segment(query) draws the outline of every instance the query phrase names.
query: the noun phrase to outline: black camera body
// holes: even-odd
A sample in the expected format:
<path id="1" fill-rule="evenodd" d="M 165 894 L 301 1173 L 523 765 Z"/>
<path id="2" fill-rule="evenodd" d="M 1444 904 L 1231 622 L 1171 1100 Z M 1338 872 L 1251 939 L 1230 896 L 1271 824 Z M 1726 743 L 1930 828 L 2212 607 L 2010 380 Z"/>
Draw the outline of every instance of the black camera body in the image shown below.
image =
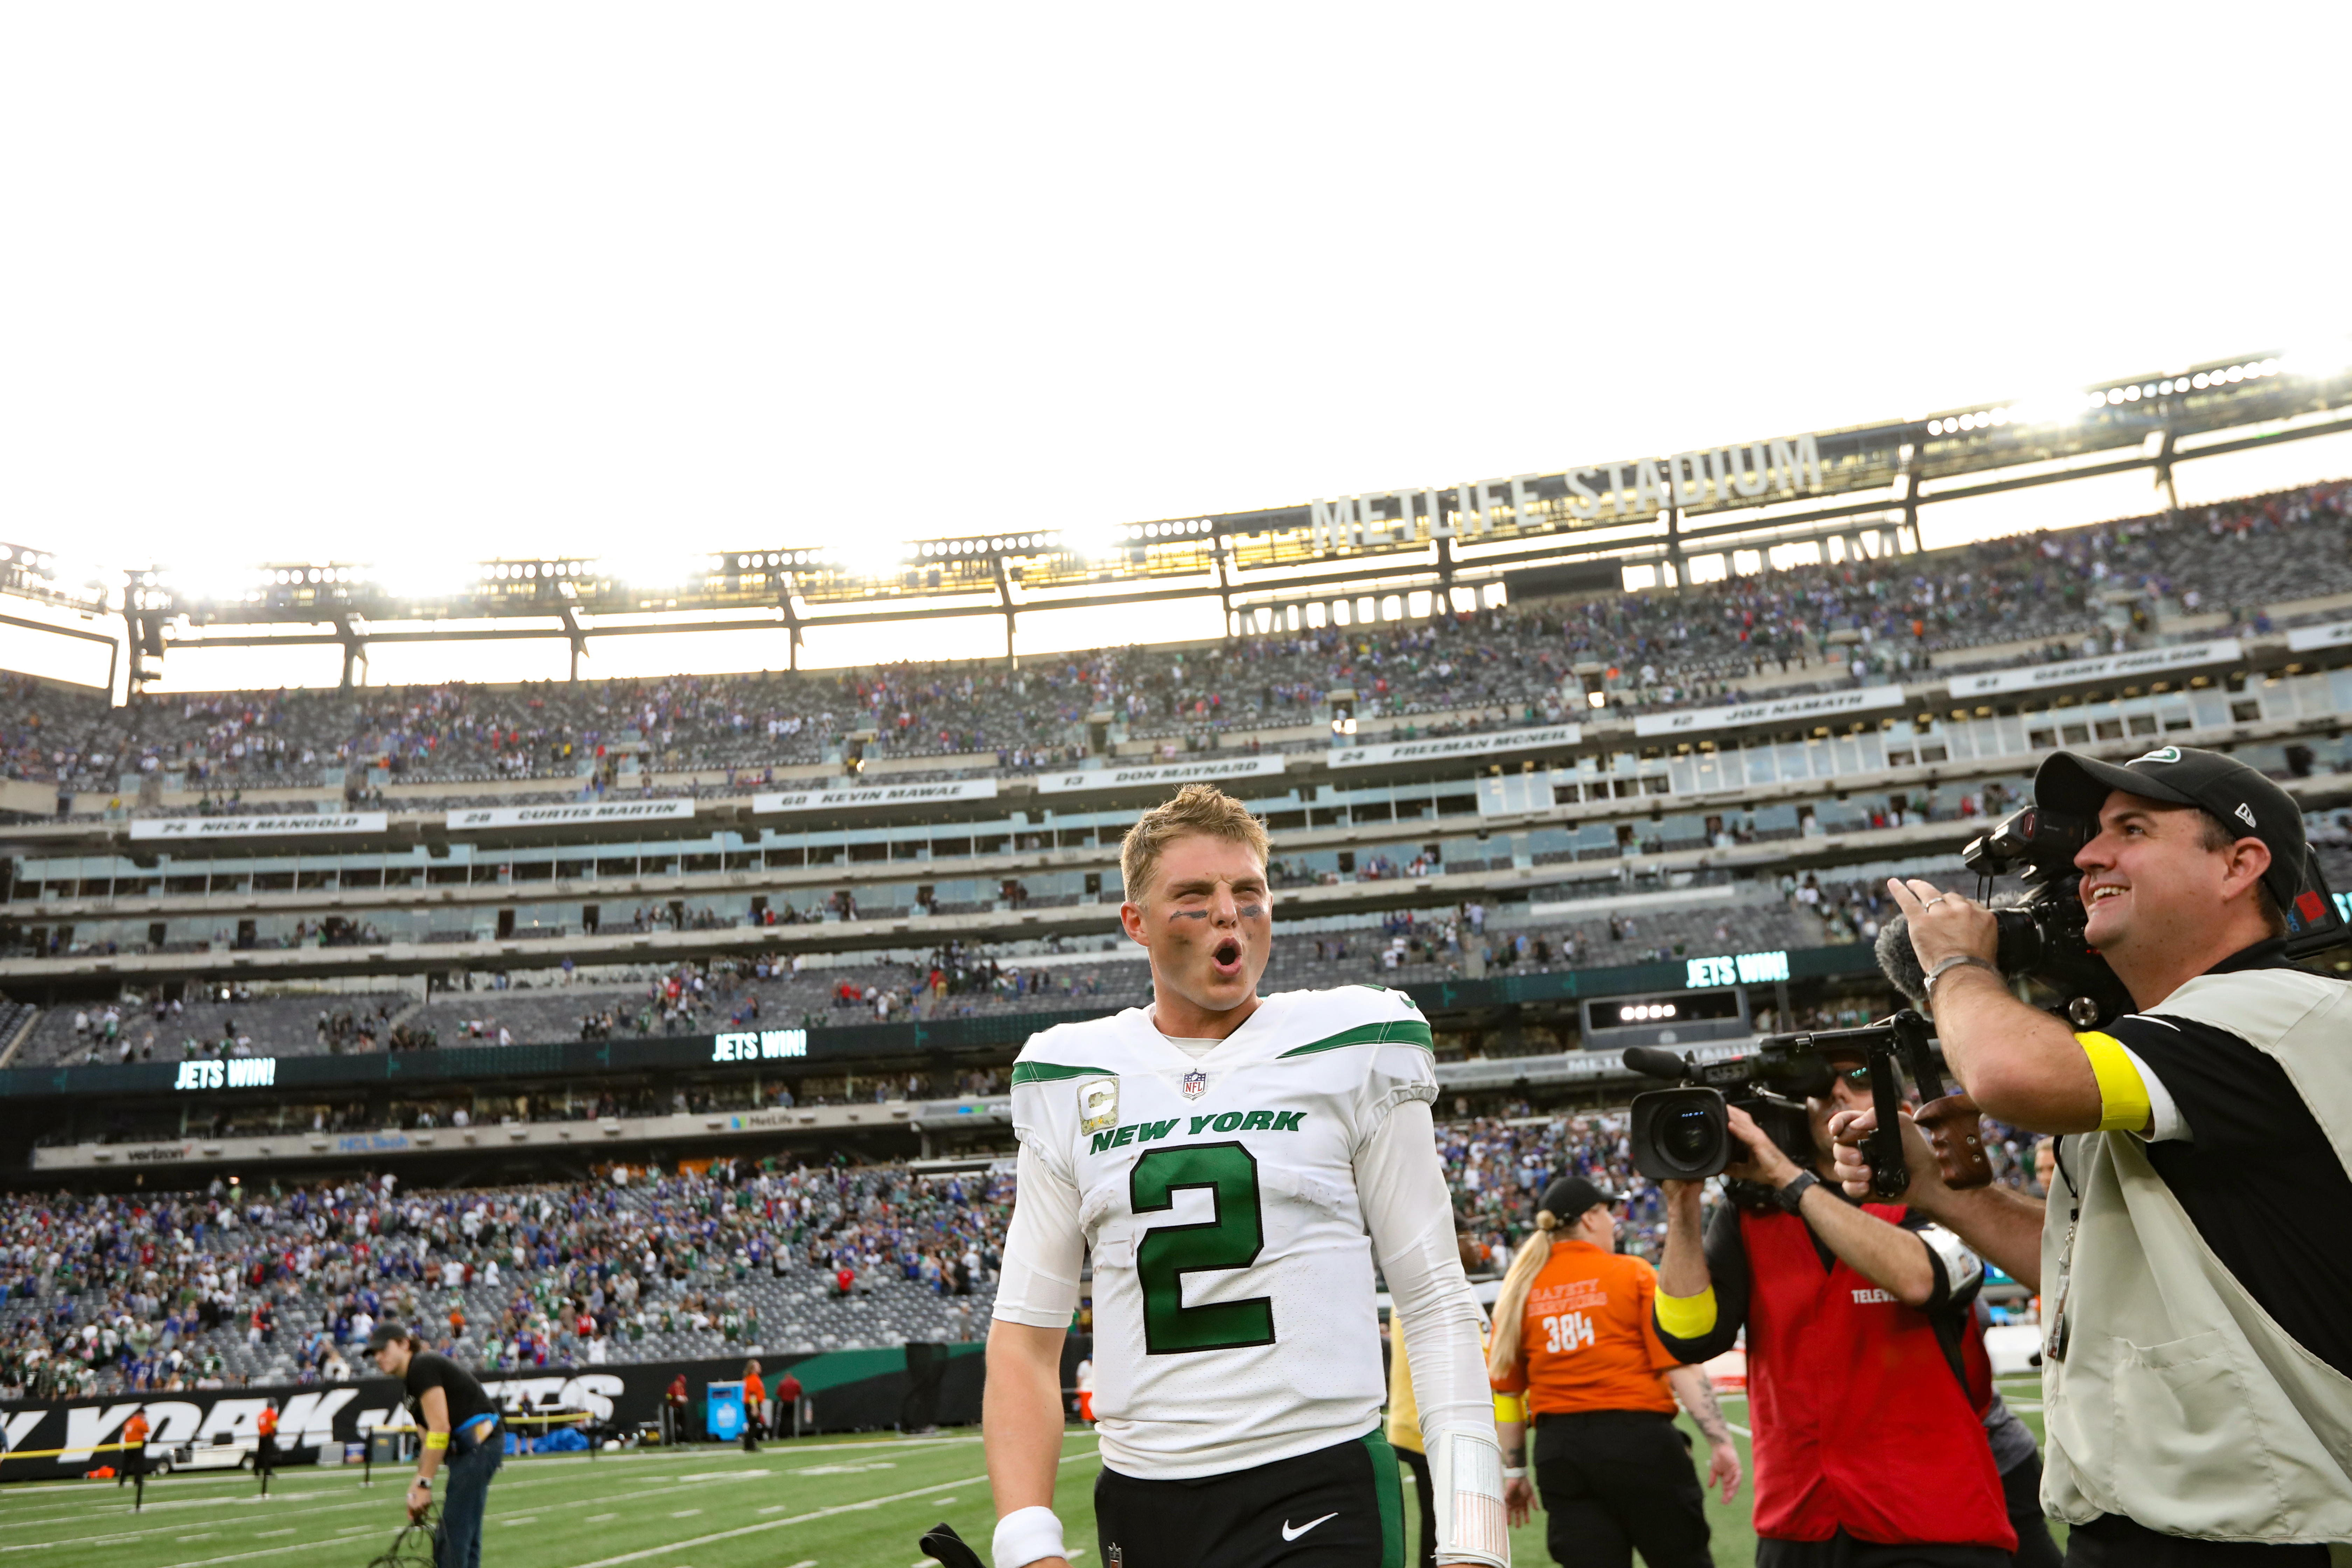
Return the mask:
<path id="1" fill-rule="evenodd" d="M 1727 1107 L 1736 1105 L 1751 1117 L 1791 1159 L 1810 1170 L 1816 1161 L 1807 1098 L 1828 1093 L 1831 1070 L 1826 1062 L 1790 1037 L 1769 1039 L 1750 1054 L 1705 1064 L 1654 1047 L 1631 1047 L 1623 1054 L 1626 1067 L 1648 1076 L 1674 1080 L 1678 1087 L 1645 1091 L 1632 1100 L 1631 1146 L 1634 1168 L 1652 1180 L 1700 1180 L 1721 1174 L 1739 1148 L 1728 1131 Z"/>
<path id="2" fill-rule="evenodd" d="M 2133 1010 L 2133 1001 L 2111 968 L 2084 938 L 2088 914 L 2079 896 L 2083 874 L 2073 862 L 2099 830 L 2095 821 L 2034 805 L 2016 811 L 1965 847 L 1963 863 L 1980 879 L 1984 893 L 1993 879 L 2014 872 L 2026 888 L 2021 900 L 1993 910 L 1997 932 L 1996 965 L 2003 975 L 2027 975 L 2059 994 L 2063 1014 L 2075 1028 L 2092 1028 Z"/>
<path id="3" fill-rule="evenodd" d="M 1679 1087 L 1638 1094 L 1633 1101 L 1632 1153 L 1636 1169 L 1653 1180 L 1697 1180 L 1723 1173 L 1738 1148 L 1728 1129 L 1728 1109 L 1737 1104 L 1800 1169 L 1814 1169 L 1817 1158 L 1807 1099 L 1830 1097 L 1834 1074 L 1859 1070 L 1865 1076 L 1877 1128 L 1860 1140 L 1875 1197 L 1892 1201 L 1907 1192 L 1911 1181 L 1898 1121 L 1905 1109 L 1904 1073 L 1907 1070 L 1921 1100 L 1915 1120 L 1930 1142 L 1945 1182 L 1955 1187 L 1979 1187 L 1991 1181 L 1975 1105 L 1964 1096 L 1947 1097 L 1929 1026 L 1917 1012 L 1906 1009 L 1859 1028 L 1811 1031 L 1767 1037 L 1748 1055 L 1705 1065 L 1652 1047 L 1629 1047 L 1622 1061 L 1636 1073 L 1675 1080 Z M 1761 1210 L 1770 1205 L 1774 1194 L 1757 1184 L 1734 1178 L 1726 1189 L 1740 1206 Z"/>
<path id="4" fill-rule="evenodd" d="M 1996 965 L 2004 975 L 2022 975 L 2047 986 L 2061 998 L 2056 1011 L 2077 1029 L 2095 1028 L 2136 1009 L 2132 999 L 2107 963 L 2086 942 L 2087 913 L 2080 896 L 2083 875 L 2073 862 L 2099 829 L 2096 821 L 2033 805 L 2020 809 L 1969 843 L 1961 853 L 1964 864 L 1980 879 L 1979 897 L 1989 896 L 1993 879 L 2014 872 L 2026 888 L 2021 899 L 1993 910 L 1997 931 Z M 2351 936 L 2328 888 L 2315 852 L 2306 847 L 2299 893 L 2285 908 L 2288 956 L 2299 960 L 2340 945 Z"/>

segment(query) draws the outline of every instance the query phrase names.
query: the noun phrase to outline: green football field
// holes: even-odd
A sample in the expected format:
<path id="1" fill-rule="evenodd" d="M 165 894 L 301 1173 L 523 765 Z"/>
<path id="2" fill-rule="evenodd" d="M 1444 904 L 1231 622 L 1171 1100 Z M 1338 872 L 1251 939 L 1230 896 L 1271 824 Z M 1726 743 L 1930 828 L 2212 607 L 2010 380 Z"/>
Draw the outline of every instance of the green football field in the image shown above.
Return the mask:
<path id="1" fill-rule="evenodd" d="M 918 1568 L 918 1536 L 944 1519 L 985 1554 L 993 1522 L 978 1434 L 965 1429 L 923 1438 L 822 1438 L 769 1443 L 758 1456 L 717 1447 L 586 1457 L 561 1456 L 510 1458 L 492 1487 L 484 1542 L 485 1568 Z M 205 1568 L 244 1563 L 364 1568 L 399 1529 L 404 1468 L 364 1488 L 357 1471 L 283 1470 L 265 1500 L 247 1475 L 168 1477 L 149 1486 L 144 1511 L 133 1513 L 130 1491 L 107 1481 L 13 1484 L 0 1489 L 0 1558 L 33 1568 Z M 1091 1434 L 1068 1433 L 1057 1503 L 1078 1563 L 1096 1568 L 1090 1489 L 1098 1464 Z M 1717 1563 L 1724 1568 L 1751 1568 L 1754 1547 L 1746 1483 L 1730 1505 L 1710 1500 Z M 1514 1563 L 1545 1564 L 1541 1515 L 1515 1535 Z M 2038 1434 L 2038 1379 L 2004 1379 L 2005 1390 Z M 1744 1401 L 1729 1401 L 1726 1415 L 1744 1426 Z M 1407 1482 L 1408 1541 L 1416 1527 Z"/>

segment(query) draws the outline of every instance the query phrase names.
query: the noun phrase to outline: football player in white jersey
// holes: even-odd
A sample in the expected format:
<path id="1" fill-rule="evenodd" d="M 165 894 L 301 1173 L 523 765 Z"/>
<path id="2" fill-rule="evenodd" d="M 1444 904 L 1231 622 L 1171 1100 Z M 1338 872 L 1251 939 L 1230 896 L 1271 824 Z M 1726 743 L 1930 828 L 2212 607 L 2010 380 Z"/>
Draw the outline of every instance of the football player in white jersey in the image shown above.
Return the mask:
<path id="1" fill-rule="evenodd" d="M 1100 1561 L 1126 1568 L 1403 1568 L 1406 1552 L 1398 1464 L 1380 1428 L 1384 1388 L 1372 1268 L 1377 1258 L 1402 1318 L 1437 1504 L 1437 1562 L 1507 1568 L 1502 1466 L 1480 1345 L 1481 1314 L 1462 1268 L 1430 1110 L 1436 1090 L 1429 1027 L 1405 994 L 1369 985 L 1257 995 L 1272 940 L 1266 835 L 1243 806 L 1213 786 L 1193 784 L 1142 816 L 1122 848 L 1125 931 L 1150 952 L 1153 1004 L 1035 1035 L 1021 1053 L 1012 1079 L 1020 1184 L 989 1341 L 983 1430 L 998 1522 L 994 1568 L 1067 1568 L 1062 1526 L 1051 1509 L 1065 1427 L 1058 1365 L 1087 1252 L 1093 1258 L 1095 1422 L 1104 1465 L 1094 1489 Z"/>

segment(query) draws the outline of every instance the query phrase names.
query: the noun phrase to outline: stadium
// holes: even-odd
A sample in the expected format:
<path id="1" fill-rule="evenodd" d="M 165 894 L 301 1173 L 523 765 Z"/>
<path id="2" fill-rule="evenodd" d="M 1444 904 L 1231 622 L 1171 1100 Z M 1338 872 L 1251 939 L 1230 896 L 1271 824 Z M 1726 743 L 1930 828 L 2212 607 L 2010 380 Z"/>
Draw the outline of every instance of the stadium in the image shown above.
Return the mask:
<path id="1" fill-rule="evenodd" d="M 1655 1255 L 1659 1192 L 1628 1163 L 1626 1047 L 1731 1055 L 1762 1035 L 1876 1019 L 1900 1004 L 1873 956 L 1890 874 L 1954 878 L 1961 847 L 2029 795 L 2038 758 L 2059 746 L 2121 762 L 2166 742 L 2232 752 L 2291 792 L 2333 887 L 2352 889 L 2352 484 L 2179 505 L 2176 468 L 2352 428 L 2352 372 L 2263 353 L 2066 395 L 1460 485 L 1067 533 L 919 538 L 887 563 L 782 540 L 717 544 L 658 585 L 589 557 L 469 562 L 425 595 L 342 560 L 273 563 L 191 584 L 155 567 L 81 582 L 39 538 L 5 548 L 8 625 L 87 645 L 92 684 L 11 677 L 0 797 L 1 1363 L 14 1539 L 124 1563 L 358 1555 L 373 1433 L 407 1421 L 360 1351 L 374 1321 L 415 1323 L 562 1441 L 514 1460 L 495 1498 L 493 1550 L 536 1562 L 898 1562 L 937 1516 L 983 1540 L 992 1521 L 975 1439 L 982 1340 L 1013 1194 L 1009 1068 L 1038 1029 L 1149 1002 L 1150 970 L 1118 929 L 1120 843 L 1139 812 L 1190 780 L 1219 784 L 1272 831 L 1278 928 L 1265 991 L 1371 984 L 1406 991 L 1435 1034 L 1441 1145 L 1457 1207 L 1495 1270 L 1527 1237 L 1534 1192 L 1564 1170 L 1633 1192 L 1627 1249 Z M 2147 476 L 2147 512 L 1948 548 L 1921 548 L 1937 504 L 2121 474 Z M 695 1426 L 751 1358 L 805 1390 L 762 1458 L 648 1442 L 673 1377 L 688 1379 Z M 1024 616 L 1184 597 L 1215 602 L 1223 638 L 1017 657 Z M 574 678 L 513 685 L 373 686 L 371 648 L 470 639 L 554 641 Z M 949 617 L 1001 622 L 1005 655 L 928 664 L 802 668 L 805 630 Z M 174 663 L 209 647 L 328 648 L 341 679 L 309 689 L 162 691 Z M 592 651 L 612 637 L 761 637 L 768 669 L 597 680 Z M 140 1408 L 168 1466 L 140 1516 L 65 1499 Z M 262 1402 L 282 1409 L 276 1501 L 245 1481 Z M 1092 1448 L 1072 1426 L 1063 1511 L 1085 1520 Z M 1994 1129 L 1998 1179 L 2032 1185 L 2031 1141 Z M 2030 1414 L 2038 1381 L 2013 1343 L 1993 1368 Z M 1994 1283 L 1995 1322 L 2031 1321 L 2027 1290 Z M 1737 1504 L 1713 1507 L 1720 1551 L 1753 1537 Z"/>

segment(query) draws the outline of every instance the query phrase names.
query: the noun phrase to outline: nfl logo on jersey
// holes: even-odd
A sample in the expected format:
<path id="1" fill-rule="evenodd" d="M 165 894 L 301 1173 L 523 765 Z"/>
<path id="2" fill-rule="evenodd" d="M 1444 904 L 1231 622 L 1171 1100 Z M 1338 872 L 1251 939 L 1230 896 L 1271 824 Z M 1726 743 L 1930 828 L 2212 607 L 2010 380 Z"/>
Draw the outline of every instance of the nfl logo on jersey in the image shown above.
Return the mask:
<path id="1" fill-rule="evenodd" d="M 1204 1070 L 1197 1068 L 1185 1073 L 1181 1080 L 1181 1091 L 1188 1100 L 1196 1100 L 1208 1091 L 1208 1076 Z"/>

